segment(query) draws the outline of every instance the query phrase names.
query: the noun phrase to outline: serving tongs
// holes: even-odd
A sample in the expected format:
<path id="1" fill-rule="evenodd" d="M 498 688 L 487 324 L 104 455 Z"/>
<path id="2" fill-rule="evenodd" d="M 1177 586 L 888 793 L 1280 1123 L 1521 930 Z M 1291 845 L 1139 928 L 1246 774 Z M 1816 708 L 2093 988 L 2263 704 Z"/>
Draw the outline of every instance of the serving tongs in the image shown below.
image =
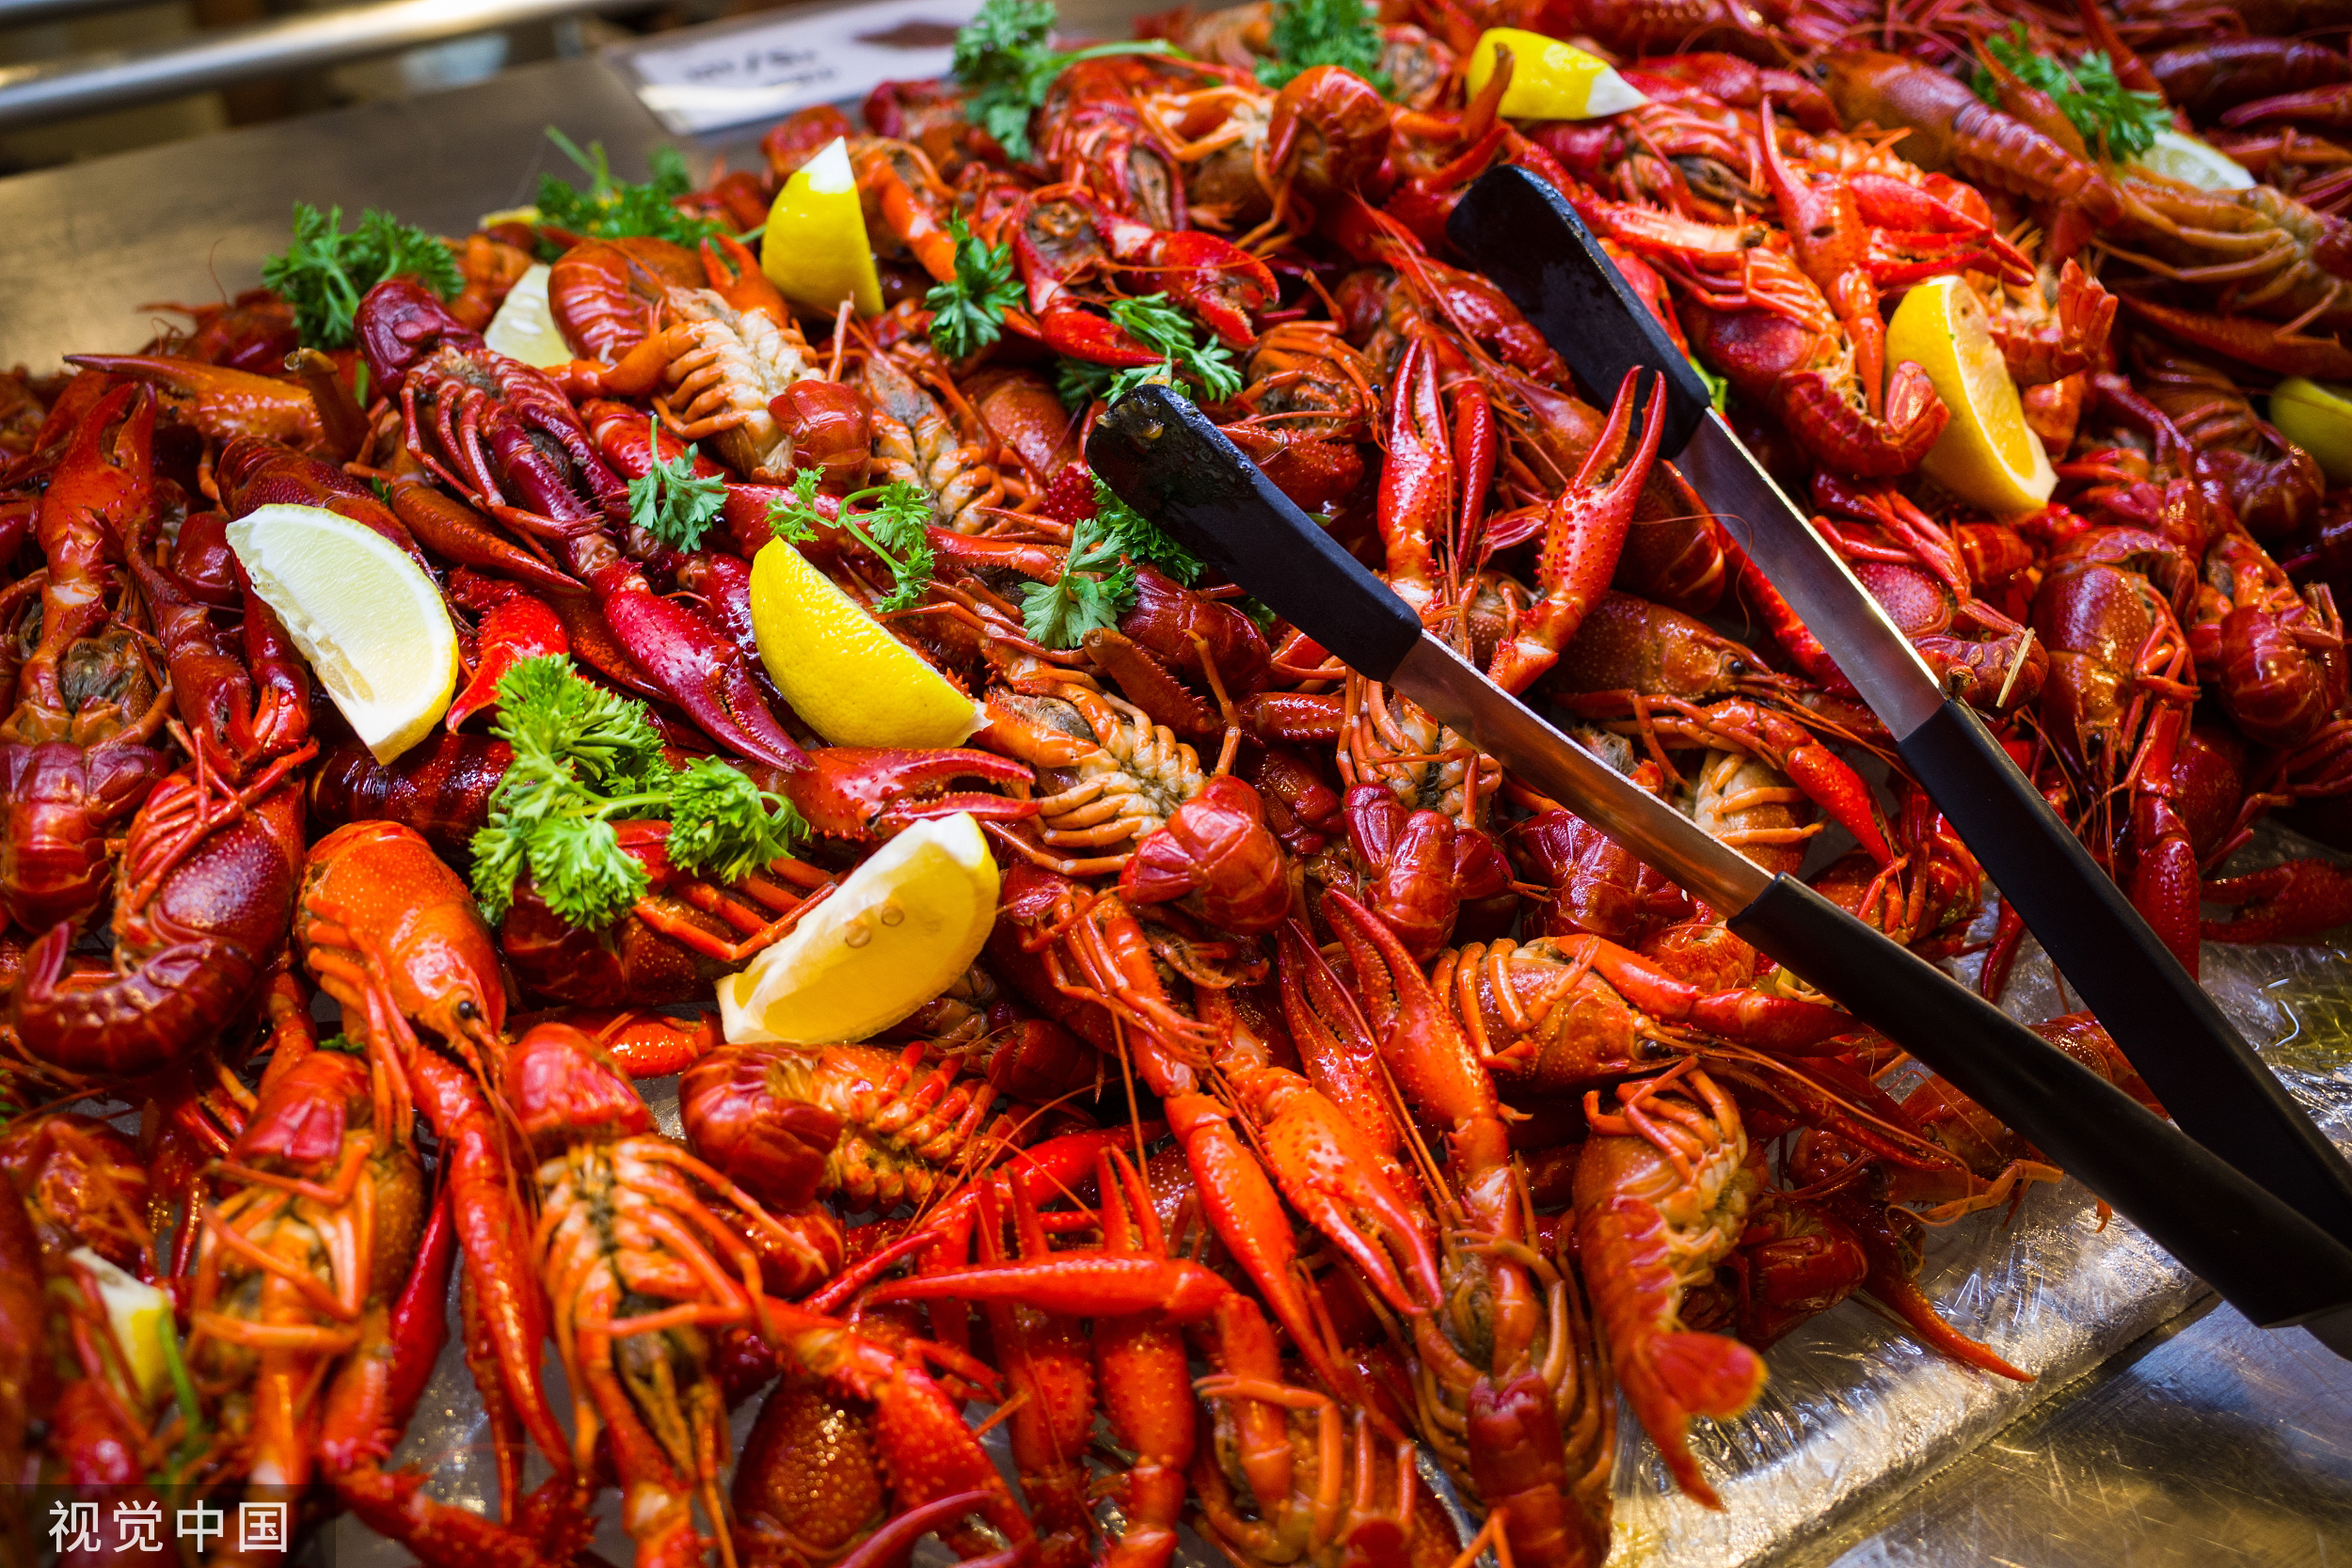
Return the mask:
<path id="1" fill-rule="evenodd" d="M 1365 677 L 1385 682 L 1718 910 L 1735 933 L 1849 1008 L 2024 1135 L 2262 1326 L 2301 1324 L 2352 1360 L 2352 1249 L 2230 1161 L 2201 1145 L 1942 972 L 1787 876 L 1770 874 L 1605 765 L 1422 627 L 1419 616 L 1283 495 L 1186 399 L 1150 384 L 1119 400 L 1098 420 L 1086 447 L 1090 467 L 1120 498 Z"/>
<path id="2" fill-rule="evenodd" d="M 1898 753 L 2183 1130 L 2347 1244 L 2352 1246 L 2352 1167 L 2307 1117 L 1963 700 L 1946 695 L 1909 641 L 1728 427 L 1694 372 L 1561 193 L 1529 170 L 1502 166 L 1477 180 L 1449 218 L 1448 236 L 1523 312 L 1603 405 L 1636 366 L 1657 372 L 1669 404 L 1660 457 L 1678 457 L 1683 474 L 1829 654 L 1893 738 Z"/>

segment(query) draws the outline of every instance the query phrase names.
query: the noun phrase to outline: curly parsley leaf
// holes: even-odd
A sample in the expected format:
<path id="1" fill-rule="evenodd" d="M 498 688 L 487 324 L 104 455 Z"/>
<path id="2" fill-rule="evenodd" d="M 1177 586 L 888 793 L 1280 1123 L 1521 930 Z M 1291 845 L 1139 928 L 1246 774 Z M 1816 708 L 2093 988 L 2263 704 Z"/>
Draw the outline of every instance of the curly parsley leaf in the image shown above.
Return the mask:
<path id="1" fill-rule="evenodd" d="M 586 928 L 599 927 L 620 918 L 647 892 L 651 879 L 645 867 L 621 848 L 613 823 L 602 816 L 580 811 L 553 815 L 541 823 L 530 846 L 531 868 L 536 889 L 552 912 L 567 923 Z"/>
<path id="2" fill-rule="evenodd" d="M 1113 403 L 1141 384 L 1166 384 L 1190 398 L 1192 386 L 1210 403 L 1224 402 L 1239 394 L 1243 382 L 1230 349 L 1213 337 L 1196 343 L 1190 321 L 1161 293 L 1112 300 L 1105 309 L 1112 319 L 1149 350 L 1163 356 L 1159 363 L 1121 369 L 1069 358 L 1062 359 L 1057 371 L 1057 393 L 1067 408 L 1082 409 L 1095 397 Z"/>
<path id="3" fill-rule="evenodd" d="M 492 732 L 514 747 L 515 759 L 502 784 L 533 785 L 553 778 L 576 779 L 603 791 L 636 791 L 666 778 L 668 770 L 660 736 L 643 704 L 580 678 L 565 657 L 558 655 L 518 660 L 499 684 L 500 717 Z"/>
<path id="4" fill-rule="evenodd" d="M 744 773 L 714 758 L 698 758 L 677 772 L 671 784 L 669 858 L 682 868 L 723 881 L 738 880 L 788 854 L 796 841 L 805 836 L 808 827 L 788 800 L 761 790 Z"/>
<path id="5" fill-rule="evenodd" d="M 1161 293 L 1112 300 L 1107 308 L 1112 319 L 1152 351 L 1163 354 L 1170 380 L 1180 377 L 1200 387 L 1210 402 L 1224 402 L 1239 394 L 1243 382 L 1230 349 L 1211 336 L 1205 342 L 1195 342 L 1191 322 Z"/>
<path id="6" fill-rule="evenodd" d="M 1367 80 L 1385 96 L 1392 89 L 1387 76 L 1377 71 L 1383 41 L 1372 10 L 1359 0 L 1276 0 L 1272 12 L 1270 34 L 1271 57 L 1257 61 L 1256 73 L 1263 86 L 1279 88 L 1308 69 L 1320 65 L 1335 65 Z"/>
<path id="7" fill-rule="evenodd" d="M 542 175 L 536 205 L 542 221 L 585 238 L 656 237 L 693 249 L 703 239 L 726 232 L 718 221 L 683 213 L 674 203 L 695 187 L 683 157 L 673 148 L 658 147 L 648 156 L 651 180 L 635 183 L 615 180 L 601 142 L 592 142 L 585 151 L 556 127 L 548 126 L 546 135 L 591 179 L 585 192 L 552 174 Z"/>
<path id="8" fill-rule="evenodd" d="M 933 313 L 929 332 L 930 341 L 951 359 L 962 359 L 1000 338 L 1005 309 L 1020 305 L 1024 289 L 1013 277 L 1010 245 L 992 245 L 971 234 L 963 214 L 958 213 L 948 221 L 947 230 L 955 244 L 955 278 L 933 287 L 925 297 L 925 307 Z"/>
<path id="9" fill-rule="evenodd" d="M 1203 562 L 1159 527 L 1126 504 L 1098 475 L 1092 479 L 1096 510 L 1090 533 L 1103 539 L 1132 562 L 1151 564 L 1183 586 L 1195 585 L 1204 570 Z"/>
<path id="10" fill-rule="evenodd" d="M 930 582 L 934 558 L 929 540 L 929 529 L 935 516 L 930 498 L 915 484 L 900 482 L 850 493 L 841 503 L 837 521 L 892 570 L 895 589 L 875 607 L 883 611 L 905 610 L 919 602 Z M 852 506 L 861 500 L 872 503 L 864 512 L 852 512 Z"/>
<path id="11" fill-rule="evenodd" d="M 644 863 L 621 847 L 614 824 L 622 820 L 670 820 L 670 858 L 681 868 L 731 881 L 781 856 L 807 830 L 792 807 L 717 759 L 701 758 L 682 768 L 671 767 L 644 705 L 593 685 L 576 673 L 565 657 L 521 660 L 499 682 L 500 718 L 492 732 L 514 747 L 515 761 L 491 796 L 487 824 L 473 837 L 472 885 L 488 919 L 501 920 L 512 904 L 516 884 L 527 873 L 550 910 L 569 923 L 592 929 L 622 917 L 644 895 L 651 880 Z"/>
<path id="12" fill-rule="evenodd" d="M 1688 361 L 1708 390 L 1711 404 L 1719 413 L 1728 410 L 1730 397 L 1730 385 L 1726 378 L 1718 375 L 1698 361 L 1695 356 L 1689 356 Z"/>
<path id="13" fill-rule="evenodd" d="M 695 476 L 696 447 L 689 445 L 676 459 L 663 459 L 659 446 L 660 416 L 655 414 L 648 435 L 653 462 L 647 473 L 628 483 L 631 524 L 675 549 L 698 549 L 709 526 L 720 515 L 725 502 L 726 483 L 722 475 Z"/>
<path id="14" fill-rule="evenodd" d="M 453 297 L 463 288 L 463 279 L 449 247 L 434 235 L 400 222 L 389 213 L 372 209 L 364 213 L 355 232 L 342 234 L 340 206 L 324 211 L 298 201 L 294 208 L 289 249 L 263 261 L 262 280 L 293 307 L 298 337 L 305 345 L 325 349 L 346 348 L 355 341 L 355 315 L 361 296 L 388 277 L 405 274 L 416 277 L 443 300 Z"/>
<path id="15" fill-rule="evenodd" d="M 972 23 L 958 32 L 950 72 L 970 95 L 965 107 L 966 118 L 980 126 L 1016 161 L 1026 160 L 1033 152 L 1026 129 L 1031 114 L 1044 104 L 1053 82 L 1064 66 L 1077 60 L 1120 54 L 1177 54 L 1167 40 L 1102 44 L 1069 52 L 1057 52 L 1050 46 L 1057 11 L 1051 0 L 986 0 Z"/>
<path id="16" fill-rule="evenodd" d="M 2121 85 L 2107 54 L 2098 52 L 2080 55 L 2070 71 L 2055 55 L 2038 53 L 2021 21 L 2009 35 L 1994 34 L 1983 40 L 1989 55 L 2024 83 L 2047 94 L 2097 154 L 2109 161 L 2131 158 L 2153 147 L 2156 133 L 2172 123 L 2162 94 L 2129 90 Z M 1972 84 L 1979 97 L 1990 104 L 1999 104 L 1998 83 L 1992 70 L 1979 62 Z"/>
<path id="17" fill-rule="evenodd" d="M 1080 522 L 1073 531 L 1062 575 L 1053 582 L 1031 582 L 1025 590 L 1022 602 L 1025 628 L 1032 639 L 1050 649 L 1075 648 L 1089 630 L 1114 626 L 1120 615 L 1136 602 L 1134 567 L 1121 559 L 1118 541 L 1105 535 L 1099 517 Z"/>
<path id="18" fill-rule="evenodd" d="M 817 539 L 818 523 L 825 521 L 815 509 L 815 496 L 820 483 L 820 474 L 816 468 L 802 468 L 796 472 L 791 486 L 792 496 L 771 500 L 765 519 L 775 538 L 797 544 Z"/>

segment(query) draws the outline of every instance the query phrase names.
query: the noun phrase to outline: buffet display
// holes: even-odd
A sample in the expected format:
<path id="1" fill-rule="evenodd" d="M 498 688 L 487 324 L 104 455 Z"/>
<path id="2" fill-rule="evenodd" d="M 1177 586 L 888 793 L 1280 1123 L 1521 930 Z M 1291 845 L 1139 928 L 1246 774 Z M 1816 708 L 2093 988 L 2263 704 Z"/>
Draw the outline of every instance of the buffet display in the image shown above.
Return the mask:
<path id="1" fill-rule="evenodd" d="M 279 1561 L 342 1514 L 436 1568 L 569 1563 L 616 1517 L 642 1562 L 882 1566 L 914 1549 L 1004 1564 L 1233 1562 L 1599 1563 L 1610 1552 L 1622 1408 L 1686 1499 L 1720 1507 L 1723 1433 L 1766 1392 L 1771 1347 L 1820 1315 L 1880 1313 L 1969 1389 L 2029 1373 L 1954 1323 L 1930 1239 L 2051 1224 L 2045 1153 L 1725 926 L 1725 915 L 1242 591 L 1089 470 L 1085 439 L 1111 404 L 1148 385 L 1184 397 L 1456 652 L 1717 839 L 2001 997 L 2019 974 L 2043 1038 L 2156 1112 L 2157 1097 L 2047 964 L 1837 664 L 1660 449 L 1664 396 L 1586 387 L 1446 230 L 1471 181 L 1512 165 L 1565 197 L 1730 421 L 1938 677 L 1977 712 L 2184 966 L 2221 942 L 2239 978 L 2352 918 L 2352 877 L 2316 851 L 2224 866 L 2279 828 L 2352 844 L 2352 676 L 2332 590 L 2352 567 L 2352 151 L 2332 141 L 2352 95 L 2341 0 L 2037 6 L 1294 0 L 1149 18 L 1133 42 L 1058 40 L 1046 0 L 990 0 L 957 40 L 954 73 L 776 124 L 758 169 L 701 171 L 665 152 L 640 183 L 553 132 L 579 171 L 460 238 L 304 206 L 259 290 L 197 309 L 144 350 L 0 377 L 1 768 L 0 1474 L 29 1481 L 0 1528 L 63 1561 Z M 486 1511 L 457 1506 L 400 1447 L 453 1343 L 497 1481 Z M 133 1544 L 59 1508 L 275 1507 L 277 1536 Z M 2149 1285 L 2089 1313 L 2111 1328 L 2186 1287 L 2154 1257 Z M 2053 1286 L 2042 1328 L 2081 1326 Z"/>

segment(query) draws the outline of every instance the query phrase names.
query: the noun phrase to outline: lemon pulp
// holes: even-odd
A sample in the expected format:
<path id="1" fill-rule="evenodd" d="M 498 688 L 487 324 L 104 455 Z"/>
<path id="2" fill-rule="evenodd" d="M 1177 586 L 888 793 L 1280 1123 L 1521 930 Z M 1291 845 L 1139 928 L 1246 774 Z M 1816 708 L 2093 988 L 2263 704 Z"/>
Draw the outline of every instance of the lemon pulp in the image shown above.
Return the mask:
<path id="1" fill-rule="evenodd" d="M 485 342 L 493 351 L 542 369 L 567 365 L 573 355 L 553 320 L 548 293 L 549 266 L 534 262 L 513 285 L 485 331 Z"/>
<path id="2" fill-rule="evenodd" d="M 899 1022 L 946 989 L 976 959 L 993 924 L 999 889 L 998 870 L 978 823 L 968 812 L 919 822 L 892 839 L 858 866 L 783 940 L 756 956 L 745 971 L 717 984 L 723 1031 L 730 1043 L 779 1040 L 811 1043 L 861 1040 Z"/>
<path id="3" fill-rule="evenodd" d="M 1946 277 L 1923 282 L 1907 293 L 1887 327 L 1884 353 L 1889 366 L 1908 360 L 1920 364 L 1949 412 L 1950 420 L 1921 466 L 1923 473 L 1961 499 L 1998 516 L 2031 511 L 2044 504 L 2056 484 L 2056 474 L 2038 438 L 2025 421 L 2022 400 L 1992 335 L 1982 304 L 1958 277 Z"/>
<path id="4" fill-rule="evenodd" d="M 227 538 L 259 596 L 279 616 L 294 642 L 377 762 L 389 764 L 430 732 L 449 706 L 462 665 L 453 625 L 440 593 L 420 566 L 391 542 L 362 524 L 319 507 L 273 503 L 228 524 Z"/>
<path id="5" fill-rule="evenodd" d="M 1466 86 L 1472 98 L 1486 87 L 1495 70 L 1498 46 L 1507 47 L 1514 57 L 1512 75 L 1501 100 L 1500 114 L 1508 119 L 1575 119 L 1600 118 L 1648 103 L 1646 97 L 1628 84 L 1613 66 L 1592 54 L 1539 33 L 1515 28 L 1489 28 L 1477 40 L 1469 62 Z"/>
<path id="6" fill-rule="evenodd" d="M 755 633 L 766 669 L 793 710 L 831 744 L 925 748 L 954 746 L 985 723 L 985 714 L 973 700 L 902 643 L 787 542 L 778 539 L 762 547 L 753 562 L 750 594 Z"/>

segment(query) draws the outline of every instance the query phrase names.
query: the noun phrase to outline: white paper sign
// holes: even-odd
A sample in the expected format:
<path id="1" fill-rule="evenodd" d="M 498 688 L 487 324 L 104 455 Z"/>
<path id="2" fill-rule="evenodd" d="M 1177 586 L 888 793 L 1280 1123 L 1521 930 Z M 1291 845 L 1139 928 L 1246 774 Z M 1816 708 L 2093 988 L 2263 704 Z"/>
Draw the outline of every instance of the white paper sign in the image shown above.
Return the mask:
<path id="1" fill-rule="evenodd" d="M 980 0 L 882 0 L 876 4 L 795 14 L 736 27 L 703 30 L 683 39 L 634 47 L 623 52 L 624 64 L 637 78 L 639 98 L 671 131 L 689 135 L 785 115 L 811 105 L 860 98 L 883 80 L 937 77 L 950 69 L 954 33 L 976 15 Z"/>

